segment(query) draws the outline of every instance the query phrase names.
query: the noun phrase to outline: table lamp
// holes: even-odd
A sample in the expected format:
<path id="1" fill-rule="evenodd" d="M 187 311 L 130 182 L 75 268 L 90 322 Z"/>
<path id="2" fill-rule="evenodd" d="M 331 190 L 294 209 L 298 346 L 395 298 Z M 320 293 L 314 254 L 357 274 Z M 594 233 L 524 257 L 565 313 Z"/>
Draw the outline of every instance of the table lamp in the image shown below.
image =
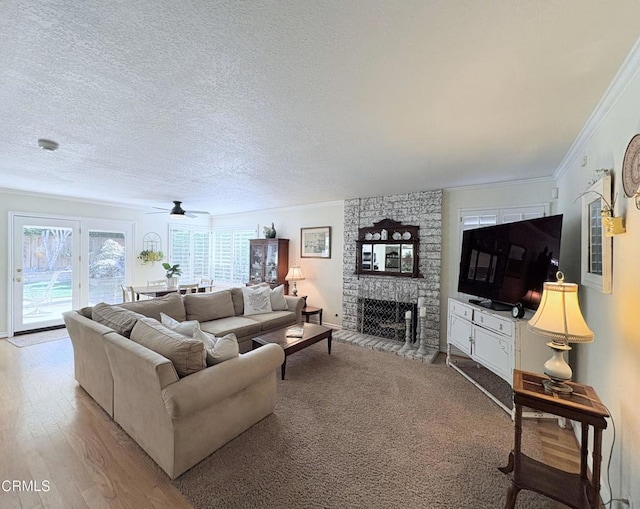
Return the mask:
<path id="1" fill-rule="evenodd" d="M 557 282 L 545 282 L 539 307 L 534 315 L 527 324 L 528 329 L 540 335 L 553 339 L 545 344 L 553 350 L 553 355 L 544 365 L 544 372 L 550 379 L 543 382 L 546 390 L 559 393 L 572 393 L 572 388 L 564 382 L 571 381 L 572 371 L 564 358 L 564 352 L 571 350 L 568 342 L 579 342 L 584 343 L 593 342 L 594 334 L 587 325 L 582 315 L 578 300 L 578 285 L 574 283 L 564 283 L 564 273 L 557 271 Z"/>
<path id="2" fill-rule="evenodd" d="M 285 280 L 289 281 L 293 281 L 293 285 L 292 294 L 293 296 L 297 296 L 298 292 L 296 284 L 297 280 L 304 280 L 305 278 L 304 274 L 299 266 L 290 267 L 286 276 L 285 275 Z"/>

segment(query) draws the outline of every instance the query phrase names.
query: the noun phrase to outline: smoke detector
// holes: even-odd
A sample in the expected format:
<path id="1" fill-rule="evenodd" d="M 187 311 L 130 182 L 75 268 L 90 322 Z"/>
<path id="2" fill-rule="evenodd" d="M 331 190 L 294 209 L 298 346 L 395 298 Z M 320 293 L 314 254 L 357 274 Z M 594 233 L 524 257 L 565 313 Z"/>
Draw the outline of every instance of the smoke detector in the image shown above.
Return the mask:
<path id="1" fill-rule="evenodd" d="M 58 149 L 59 145 L 57 142 L 51 140 L 45 139 L 39 139 L 38 142 L 38 146 L 44 150 L 50 151 L 54 151 Z"/>

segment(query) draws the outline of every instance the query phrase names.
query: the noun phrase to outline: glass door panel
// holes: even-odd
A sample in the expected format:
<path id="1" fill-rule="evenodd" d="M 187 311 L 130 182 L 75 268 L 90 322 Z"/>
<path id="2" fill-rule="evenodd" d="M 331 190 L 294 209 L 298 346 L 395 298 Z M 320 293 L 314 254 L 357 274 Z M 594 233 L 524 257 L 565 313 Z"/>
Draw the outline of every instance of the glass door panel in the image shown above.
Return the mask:
<path id="1" fill-rule="evenodd" d="M 78 267 L 79 225 L 77 221 L 63 220 L 21 216 L 14 216 L 13 291 L 13 330 L 19 332 L 63 324 L 62 313 L 78 306 Z"/>
<path id="2" fill-rule="evenodd" d="M 101 302 L 114 304 L 122 302 L 121 285 L 125 284 L 126 266 L 125 259 L 126 247 L 125 234 L 121 232 L 94 230 L 89 230 L 88 235 L 89 259 L 88 302 L 89 307 Z"/>
<path id="3" fill-rule="evenodd" d="M 278 279 L 278 246 L 277 242 L 275 243 L 270 243 L 266 246 L 267 251 L 265 269 L 265 281 L 269 283 L 276 283 Z"/>

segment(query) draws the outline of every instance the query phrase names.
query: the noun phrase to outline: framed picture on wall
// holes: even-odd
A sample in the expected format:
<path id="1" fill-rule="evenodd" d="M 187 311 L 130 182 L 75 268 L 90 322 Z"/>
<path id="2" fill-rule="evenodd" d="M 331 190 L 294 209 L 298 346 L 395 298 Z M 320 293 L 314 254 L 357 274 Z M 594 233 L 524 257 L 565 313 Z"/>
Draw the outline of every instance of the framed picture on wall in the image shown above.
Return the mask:
<path id="1" fill-rule="evenodd" d="M 301 258 L 331 258 L 331 227 L 327 226 L 322 226 L 324 227 L 301 228 L 301 252 L 300 254 Z"/>

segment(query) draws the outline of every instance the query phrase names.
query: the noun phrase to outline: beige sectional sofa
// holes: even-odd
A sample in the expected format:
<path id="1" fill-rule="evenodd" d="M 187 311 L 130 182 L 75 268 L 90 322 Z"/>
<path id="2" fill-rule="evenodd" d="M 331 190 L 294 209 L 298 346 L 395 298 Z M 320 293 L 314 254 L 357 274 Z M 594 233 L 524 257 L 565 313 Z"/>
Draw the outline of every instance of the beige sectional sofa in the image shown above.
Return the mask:
<path id="1" fill-rule="evenodd" d="M 96 310 L 89 308 L 64 313 L 64 319 L 73 345 L 75 378 L 86 391 L 154 460 L 173 479 L 263 418 L 274 411 L 276 396 L 276 371 L 284 360 L 284 351 L 278 345 L 267 345 L 251 351 L 251 339 L 260 333 L 300 322 L 304 299 L 286 296 L 287 310 L 248 316 L 244 316 L 242 288 L 213 293 L 184 295 L 172 294 L 161 298 L 118 305 L 115 309 L 125 316 L 125 325 L 100 318 L 102 323 L 91 319 Z M 238 339 L 241 355 L 207 367 L 204 349 L 201 360 L 205 363 L 197 372 L 181 377 L 170 359 L 135 341 L 136 324 L 140 330 L 148 317 L 160 320 L 161 312 L 181 322 L 200 318 L 200 328 L 219 337 L 233 332 Z M 166 331 L 167 338 L 171 340 L 175 333 Z M 158 322 L 158 331 L 165 328 Z"/>

